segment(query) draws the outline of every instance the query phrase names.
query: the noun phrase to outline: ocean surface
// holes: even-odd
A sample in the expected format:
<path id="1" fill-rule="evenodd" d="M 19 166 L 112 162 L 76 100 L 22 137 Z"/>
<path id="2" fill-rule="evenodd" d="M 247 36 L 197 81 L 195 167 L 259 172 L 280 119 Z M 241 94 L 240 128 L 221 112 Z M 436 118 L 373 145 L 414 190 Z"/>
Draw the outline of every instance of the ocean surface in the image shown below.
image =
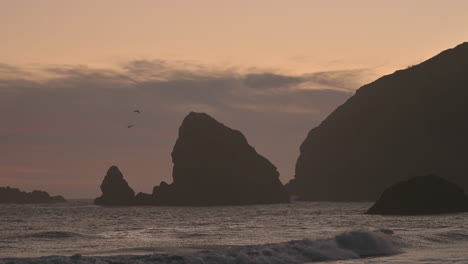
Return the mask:
<path id="1" fill-rule="evenodd" d="M 72 200 L 62 204 L 40 205 L 0 205 L 0 263 L 78 263 L 82 264 L 89 263 L 198 263 L 316 263 L 320 262 L 339 263 L 468 263 L 468 213 L 433 216 L 373 216 L 363 214 L 372 203 L 300 202 L 294 202 L 290 204 L 218 207 L 101 207 L 93 205 L 91 200 Z"/>

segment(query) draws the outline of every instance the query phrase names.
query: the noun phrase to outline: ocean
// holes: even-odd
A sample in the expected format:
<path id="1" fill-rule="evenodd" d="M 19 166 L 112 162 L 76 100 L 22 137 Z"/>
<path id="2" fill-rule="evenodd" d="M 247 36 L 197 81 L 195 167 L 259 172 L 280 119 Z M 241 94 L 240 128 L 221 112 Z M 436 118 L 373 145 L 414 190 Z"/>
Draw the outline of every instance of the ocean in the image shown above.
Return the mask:
<path id="1" fill-rule="evenodd" d="M 129 263 L 237 263 L 350 263 L 468 263 L 468 213 L 430 216 L 387 216 L 365 215 L 364 212 L 373 204 L 366 202 L 345 203 L 331 202 L 293 202 L 289 204 L 242 206 L 188 207 L 160 207 L 144 206 L 122 207 L 102 207 L 93 205 L 91 200 L 71 200 L 60 204 L 22 205 L 0 204 L 0 264 L 35 263 L 78 263 L 82 264 Z"/>

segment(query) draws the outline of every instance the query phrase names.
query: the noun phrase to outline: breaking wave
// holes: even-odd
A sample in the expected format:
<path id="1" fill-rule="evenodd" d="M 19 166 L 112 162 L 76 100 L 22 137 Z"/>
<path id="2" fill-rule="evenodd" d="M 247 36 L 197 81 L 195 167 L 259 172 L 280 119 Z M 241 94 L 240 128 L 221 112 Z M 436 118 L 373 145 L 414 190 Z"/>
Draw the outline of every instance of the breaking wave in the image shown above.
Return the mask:
<path id="1" fill-rule="evenodd" d="M 332 260 L 343 260 L 374 256 L 372 257 L 390 255 L 399 253 L 400 245 L 398 238 L 383 232 L 359 231 L 353 231 L 340 234 L 332 238 L 295 240 L 281 243 L 247 246 L 243 246 L 201 251 L 196 253 L 175 255 L 169 254 L 159 254 L 140 256 L 121 256 L 99 257 L 88 257 L 79 255 L 75 255 L 70 257 L 58 256 L 35 258 L 17 258 L 1 259 L 0 264 L 12 263 L 13 264 L 21 264 L 78 263 L 82 264 L 95 263 L 120 263 L 124 264 L 129 263 L 144 263 L 200 264 L 211 263 L 234 264 L 264 264 L 299 263 Z"/>

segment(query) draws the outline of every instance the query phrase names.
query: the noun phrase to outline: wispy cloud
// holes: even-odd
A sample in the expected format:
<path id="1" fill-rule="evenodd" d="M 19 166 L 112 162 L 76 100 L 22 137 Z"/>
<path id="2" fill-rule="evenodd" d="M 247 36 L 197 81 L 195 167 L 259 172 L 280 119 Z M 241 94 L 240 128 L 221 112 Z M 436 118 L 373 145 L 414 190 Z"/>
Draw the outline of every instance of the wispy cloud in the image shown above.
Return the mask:
<path id="1" fill-rule="evenodd" d="M 269 105 L 273 103 L 287 105 L 284 109 L 297 109 L 297 111 L 284 111 L 292 113 L 311 113 L 321 109 L 311 111 L 310 107 L 304 108 L 304 99 L 312 103 L 316 101 L 333 100 L 330 95 L 337 95 L 341 98 L 338 93 L 311 92 L 328 90 L 342 92 L 347 96 L 362 83 L 362 79 L 366 77 L 369 71 L 361 69 L 324 72 L 320 72 L 294 76 L 271 72 L 240 73 L 232 69 L 215 70 L 206 66 L 189 63 L 171 63 L 159 60 L 153 61 L 145 61 L 139 60 L 123 64 L 120 70 L 104 69 L 94 69 L 83 66 L 62 66 L 46 67 L 42 69 L 42 73 L 49 77 L 45 79 L 31 78 L 32 74 L 7 65 L 1 66 L 16 73 L 25 72 L 26 78 L 6 78 L 0 79 L 1 92 L 9 91 L 22 92 L 28 94 L 41 93 L 40 98 L 46 101 L 47 97 L 56 101 L 62 95 L 62 100 L 71 99 L 75 100 L 97 98 L 112 93 L 111 97 L 127 97 L 128 101 L 141 99 L 145 101 L 150 99 L 160 107 L 166 106 L 166 110 L 177 109 L 174 105 L 209 105 L 216 108 L 265 109 L 272 109 Z M 244 107 L 255 103 L 256 107 Z"/>
<path id="2" fill-rule="evenodd" d="M 0 167 L 0 174 L 31 174 L 44 173 L 48 173 L 52 171 L 50 169 L 42 168 L 37 168 L 19 167 Z"/>

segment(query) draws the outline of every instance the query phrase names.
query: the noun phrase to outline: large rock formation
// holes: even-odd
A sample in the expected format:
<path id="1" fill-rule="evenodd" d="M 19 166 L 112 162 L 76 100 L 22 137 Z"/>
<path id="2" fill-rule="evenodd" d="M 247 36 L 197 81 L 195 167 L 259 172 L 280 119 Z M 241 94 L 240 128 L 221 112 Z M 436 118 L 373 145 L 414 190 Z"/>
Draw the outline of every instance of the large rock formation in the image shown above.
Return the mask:
<path id="1" fill-rule="evenodd" d="M 156 199 L 158 204 L 175 205 L 225 205 L 282 203 L 290 201 L 287 194 L 279 179 L 279 174 L 275 166 L 269 161 L 257 153 L 253 147 L 249 145 L 246 139 L 241 132 L 229 128 L 218 122 L 207 114 L 191 112 L 184 120 L 179 130 L 179 136 L 172 153 L 173 166 L 173 183 L 169 185 L 163 182 L 154 189 L 153 195 Z"/>
<path id="2" fill-rule="evenodd" d="M 339 107 L 317 127 L 311 130 L 301 146 L 296 168 L 295 181 L 288 186 L 290 191 L 306 200 L 375 200 L 387 186 L 413 175 L 425 175 L 429 173 L 444 175 L 447 179 L 460 185 L 464 190 L 468 190 L 468 102 L 468 43 L 463 43 L 455 48 L 446 51 L 418 65 L 388 75 L 360 88 L 347 102 Z"/>
<path id="3" fill-rule="evenodd" d="M 102 195 L 94 200 L 94 203 L 100 205 L 131 205 L 135 203 L 135 193 L 125 180 L 122 174 L 116 166 L 111 166 L 108 170 L 106 175 L 100 187 L 102 191 Z"/>
<path id="4" fill-rule="evenodd" d="M 433 175 L 422 176 L 414 177 L 409 180 L 398 183 L 386 189 L 377 201 L 367 212 L 367 214 L 398 215 L 442 214 L 447 213 L 451 213 L 468 212 L 468 198 L 460 187 L 455 184 L 445 180 L 443 178 Z"/>
<path id="5" fill-rule="evenodd" d="M 35 190 L 31 192 L 27 192 L 21 191 L 16 188 L 4 187 L 0 187 L 0 203 L 13 203 L 28 204 L 51 203 L 55 203 L 64 202 L 66 201 L 61 195 L 55 196 L 50 196 L 47 192 Z"/>

